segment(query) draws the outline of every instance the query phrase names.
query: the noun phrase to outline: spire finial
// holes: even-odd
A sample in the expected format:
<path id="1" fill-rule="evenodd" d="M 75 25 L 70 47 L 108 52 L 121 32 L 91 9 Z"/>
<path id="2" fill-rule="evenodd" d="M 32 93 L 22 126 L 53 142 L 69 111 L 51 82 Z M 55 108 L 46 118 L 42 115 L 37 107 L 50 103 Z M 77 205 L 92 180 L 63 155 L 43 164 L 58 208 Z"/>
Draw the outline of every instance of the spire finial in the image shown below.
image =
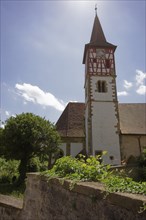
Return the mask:
<path id="1" fill-rule="evenodd" d="M 95 4 L 95 15 L 97 15 L 97 4 Z"/>

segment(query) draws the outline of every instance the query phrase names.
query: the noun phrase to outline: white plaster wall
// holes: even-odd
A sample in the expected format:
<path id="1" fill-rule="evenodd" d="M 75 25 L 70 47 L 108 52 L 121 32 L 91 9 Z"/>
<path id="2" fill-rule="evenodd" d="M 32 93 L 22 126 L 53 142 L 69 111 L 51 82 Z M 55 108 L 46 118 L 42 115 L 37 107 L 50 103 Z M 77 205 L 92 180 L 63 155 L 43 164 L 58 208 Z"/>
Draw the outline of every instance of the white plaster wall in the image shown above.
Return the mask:
<path id="1" fill-rule="evenodd" d="M 77 153 L 78 155 L 83 148 L 83 144 L 81 143 L 71 143 L 71 149 L 70 153 L 71 151 L 71 156 L 73 156 L 73 157 L 77 156 Z"/>
<path id="2" fill-rule="evenodd" d="M 66 143 L 62 143 L 59 147 L 62 151 L 63 149 L 64 155 L 65 157 L 66 155 Z"/>
<path id="3" fill-rule="evenodd" d="M 86 151 L 88 155 L 88 107 L 86 107 L 85 112 L 85 132 L 86 136 L 85 134 L 86 142 Z"/>
<path id="4" fill-rule="evenodd" d="M 92 96 L 94 100 L 103 101 L 113 101 L 114 96 L 113 98 L 114 93 L 113 95 L 113 90 L 112 86 L 115 87 L 115 82 L 114 84 L 112 83 L 113 77 L 107 76 L 109 77 L 92 76 L 91 84 L 92 92 Z M 101 80 L 106 81 L 107 85 L 107 92 L 105 93 L 99 93 L 96 91 L 97 89 L 96 85 L 98 80 Z"/>
<path id="5" fill-rule="evenodd" d="M 121 162 L 120 154 L 119 135 L 116 133 L 117 129 L 115 126 L 117 126 L 117 119 L 115 115 L 115 107 L 113 102 L 93 102 L 92 105 L 92 114 L 93 112 L 92 121 L 92 127 L 93 153 L 95 153 L 95 150 L 104 150 L 108 152 L 108 154 L 109 155 L 105 156 L 104 161 L 106 163 L 111 163 L 110 156 L 114 156 L 114 160 L 111 162 L 114 164 L 120 164 Z"/>

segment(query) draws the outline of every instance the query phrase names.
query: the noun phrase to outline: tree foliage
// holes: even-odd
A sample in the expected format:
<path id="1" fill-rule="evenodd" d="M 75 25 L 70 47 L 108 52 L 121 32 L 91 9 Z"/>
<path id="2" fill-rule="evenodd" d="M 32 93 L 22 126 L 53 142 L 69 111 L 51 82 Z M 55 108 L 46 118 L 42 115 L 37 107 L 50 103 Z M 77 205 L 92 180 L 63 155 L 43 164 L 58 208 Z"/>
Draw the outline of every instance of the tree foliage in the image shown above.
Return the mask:
<path id="1" fill-rule="evenodd" d="M 1 183 L 3 184 L 8 183 L 6 184 L 11 183 L 15 180 L 15 178 L 19 177 L 18 176 L 18 170 L 19 162 L 21 161 L 15 160 L 6 160 L 5 158 L 1 158 L 0 156 L 0 185 Z"/>
<path id="2" fill-rule="evenodd" d="M 0 157 L 4 155 L 4 145 L 3 134 L 3 130 L 4 130 L 1 126 L 0 128 Z"/>
<path id="3" fill-rule="evenodd" d="M 146 181 L 146 149 L 144 149 L 141 154 L 139 158 L 138 159 L 139 171 L 139 175 L 141 180 Z"/>
<path id="4" fill-rule="evenodd" d="M 13 159 L 20 160 L 20 164 L 19 168 L 20 178 L 19 177 L 20 182 L 23 181 L 26 175 L 27 167 L 27 165 L 31 159 L 35 156 L 49 155 L 47 157 L 51 157 L 53 153 L 57 151 L 59 142 L 60 142 L 60 138 L 56 130 L 55 129 L 54 125 L 45 119 L 31 113 L 23 113 L 15 117 L 11 117 L 7 120 L 6 121 L 5 127 L 3 131 L 3 137 L 5 148 L 5 156 L 10 159 Z"/>
<path id="5" fill-rule="evenodd" d="M 146 167 L 146 149 L 144 149 L 141 154 L 139 158 L 138 157 L 138 162 L 140 167 Z"/>

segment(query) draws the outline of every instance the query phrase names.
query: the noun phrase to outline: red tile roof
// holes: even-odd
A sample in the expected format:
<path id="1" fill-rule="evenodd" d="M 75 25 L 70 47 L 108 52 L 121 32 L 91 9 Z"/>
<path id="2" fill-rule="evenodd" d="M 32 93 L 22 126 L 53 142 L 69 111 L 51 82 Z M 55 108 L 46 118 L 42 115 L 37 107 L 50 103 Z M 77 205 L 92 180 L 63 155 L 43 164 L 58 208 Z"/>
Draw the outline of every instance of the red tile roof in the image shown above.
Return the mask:
<path id="1" fill-rule="evenodd" d="M 129 104 L 119 104 L 119 108 L 120 124 L 121 133 L 124 134 L 146 134 L 146 104 L 144 103 L 137 103 L 133 104 L 131 103 Z"/>
<path id="2" fill-rule="evenodd" d="M 57 129 L 61 136 L 62 137 L 81 137 L 81 138 L 85 137 L 84 130 L 84 116 L 85 104 L 83 103 L 73 103 L 69 102 L 56 124 Z M 120 125 L 121 133 L 124 134 L 146 134 L 146 104 L 141 104 L 137 103 L 139 104 L 119 104 L 119 109 Z"/>
<path id="3" fill-rule="evenodd" d="M 62 114 L 58 120 L 56 124 L 56 127 L 62 138 L 63 137 L 84 137 L 84 114 L 85 104 L 83 103 L 81 103 L 69 102 Z"/>

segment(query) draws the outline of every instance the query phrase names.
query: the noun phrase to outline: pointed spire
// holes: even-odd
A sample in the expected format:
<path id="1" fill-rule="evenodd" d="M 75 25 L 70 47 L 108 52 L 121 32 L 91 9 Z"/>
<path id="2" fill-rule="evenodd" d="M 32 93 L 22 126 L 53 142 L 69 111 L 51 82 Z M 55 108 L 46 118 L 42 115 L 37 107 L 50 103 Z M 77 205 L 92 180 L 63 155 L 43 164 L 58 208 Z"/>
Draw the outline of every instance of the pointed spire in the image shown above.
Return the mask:
<path id="1" fill-rule="evenodd" d="M 90 43 L 99 44 L 101 45 L 106 43 L 106 39 L 103 31 L 99 20 L 97 15 L 97 11 L 96 13 L 93 26 L 92 32 L 91 36 Z"/>
<path id="2" fill-rule="evenodd" d="M 102 48 L 112 48 L 115 52 L 116 46 L 106 41 L 106 39 L 100 23 L 99 19 L 97 15 L 97 6 L 95 6 L 95 16 L 92 32 L 91 36 L 90 43 L 86 44 L 85 46 L 83 60 L 83 64 L 85 64 L 86 57 L 86 53 L 87 53 L 89 47 L 92 46 Z"/>

